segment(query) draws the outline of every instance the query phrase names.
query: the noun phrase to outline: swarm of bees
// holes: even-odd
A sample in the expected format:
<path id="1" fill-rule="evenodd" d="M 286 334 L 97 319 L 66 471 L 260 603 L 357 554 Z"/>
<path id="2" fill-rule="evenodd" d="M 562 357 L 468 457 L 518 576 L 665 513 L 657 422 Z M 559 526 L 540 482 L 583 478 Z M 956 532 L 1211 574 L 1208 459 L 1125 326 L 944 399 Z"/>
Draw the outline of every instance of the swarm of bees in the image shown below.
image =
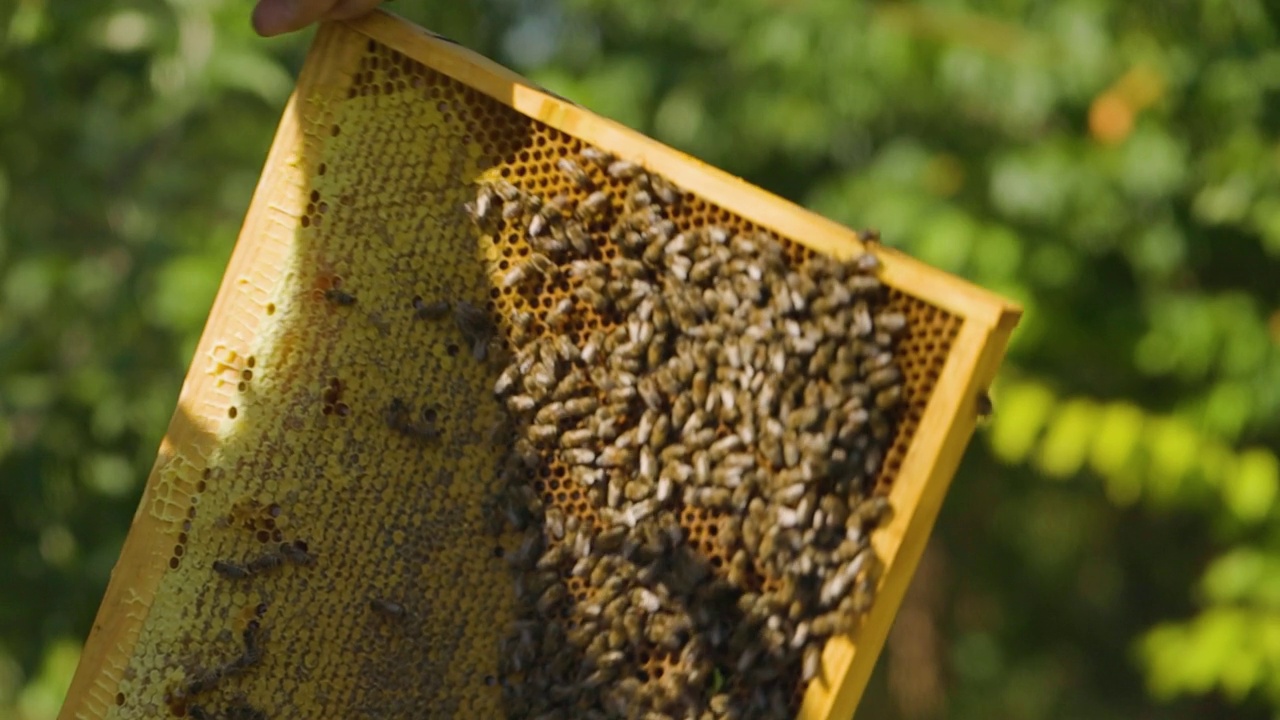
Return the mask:
<path id="1" fill-rule="evenodd" d="M 514 574 L 519 615 L 502 640 L 500 672 L 510 718 L 784 718 L 793 716 L 797 684 L 817 676 L 826 639 L 848 631 L 871 605 L 884 567 L 869 541 L 893 510 L 874 488 L 904 404 L 904 379 L 894 351 L 908 324 L 904 315 L 887 309 L 874 253 L 844 262 L 820 255 L 794 265 L 778 238 L 765 232 L 737 233 L 711 225 L 678 232 L 671 213 L 689 198 L 668 180 L 593 147 L 555 163 L 581 201 L 565 195 L 544 198 L 505 180 L 484 183 L 465 209 L 482 234 L 519 232 L 532 251 L 513 267 L 493 271 L 503 286 L 533 299 L 553 283 L 567 283 L 571 292 L 543 312 L 539 328 L 523 310 L 509 319 L 511 359 L 494 386 L 515 427 L 500 496 L 494 499 L 495 527 L 521 532 L 520 544 L 504 555 Z M 581 517 L 544 502 L 532 485 L 535 472 L 553 459 L 569 469 L 563 483 L 587 497 L 594 517 Z M 679 519 L 686 508 L 700 508 L 716 519 L 716 539 L 727 562 L 711 560 L 689 541 Z M 605 320 L 604 329 L 571 333 L 569 322 L 587 312 Z M 586 592 L 570 593 L 570 578 Z M 606 241 L 621 252 L 601 253 Z"/>

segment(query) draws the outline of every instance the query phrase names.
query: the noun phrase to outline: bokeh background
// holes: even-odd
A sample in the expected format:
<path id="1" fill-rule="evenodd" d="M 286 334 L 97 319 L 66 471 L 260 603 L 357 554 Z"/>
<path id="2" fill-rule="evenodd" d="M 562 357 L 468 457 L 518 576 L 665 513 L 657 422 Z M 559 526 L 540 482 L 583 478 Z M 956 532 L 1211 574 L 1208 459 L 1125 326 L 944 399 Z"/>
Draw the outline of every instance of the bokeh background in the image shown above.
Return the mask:
<path id="1" fill-rule="evenodd" d="M 994 394 L 997 414 L 968 452 L 859 714 L 858 719 L 1263 718 L 1280 716 L 1280 465 L 1280 8 L 1262 0 L 969 0 L 893 2 L 746 0 L 399 0 L 393 9 L 527 74 L 556 92 L 843 223 L 881 228 L 886 243 L 1020 301 L 1027 311 Z M 311 33 L 264 41 L 249 30 L 250 0 L 0 0 L 0 718 L 54 718 L 123 540 Z"/>

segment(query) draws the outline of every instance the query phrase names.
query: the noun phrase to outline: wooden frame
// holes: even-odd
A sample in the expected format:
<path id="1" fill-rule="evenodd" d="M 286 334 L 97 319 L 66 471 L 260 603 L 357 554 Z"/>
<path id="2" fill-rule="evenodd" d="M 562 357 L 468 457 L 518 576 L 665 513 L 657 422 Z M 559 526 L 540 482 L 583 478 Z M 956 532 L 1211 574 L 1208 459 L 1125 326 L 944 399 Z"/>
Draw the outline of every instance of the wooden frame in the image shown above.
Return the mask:
<path id="1" fill-rule="evenodd" d="M 116 696 L 116 688 L 166 568 L 156 559 L 175 533 L 176 498 L 193 493 L 199 459 L 214 449 L 216 424 L 224 418 L 232 396 L 221 371 L 245 354 L 262 321 L 262 292 L 282 270 L 298 217 L 296 191 L 303 185 L 296 159 L 305 139 L 299 104 L 312 102 L 310 90 L 329 73 L 342 72 L 370 38 L 552 127 L 645 165 L 711 202 L 784 236 L 804 238 L 817 250 L 848 257 L 861 247 L 856 233 L 536 87 L 497 64 L 382 11 L 348 23 L 328 25 L 320 30 L 294 95 L 289 101 L 237 244 L 182 391 L 176 410 L 59 718 L 97 718 L 106 715 Z M 823 678 L 811 684 L 798 717 L 807 720 L 848 718 L 853 714 L 917 565 L 950 482 L 975 427 L 977 394 L 991 383 L 1022 310 L 1006 300 L 890 249 L 881 249 L 884 281 L 963 320 L 889 498 L 898 511 L 892 523 L 873 538 L 887 568 L 878 601 L 853 638 L 834 638 L 823 653 Z"/>

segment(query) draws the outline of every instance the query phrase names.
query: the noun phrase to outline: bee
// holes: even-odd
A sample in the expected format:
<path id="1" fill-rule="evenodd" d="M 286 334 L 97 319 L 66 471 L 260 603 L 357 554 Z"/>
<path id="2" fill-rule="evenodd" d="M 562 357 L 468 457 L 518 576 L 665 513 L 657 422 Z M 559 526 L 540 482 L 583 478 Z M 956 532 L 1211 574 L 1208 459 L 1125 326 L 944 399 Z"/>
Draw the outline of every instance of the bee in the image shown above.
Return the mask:
<path id="1" fill-rule="evenodd" d="M 854 262 L 854 266 L 858 272 L 865 273 L 874 273 L 880 269 L 881 263 L 878 257 L 873 253 L 869 251 L 864 251 Z"/>
<path id="2" fill-rule="evenodd" d="M 528 395 L 516 395 L 511 397 L 507 401 L 508 409 L 517 414 L 525 414 L 534 410 L 538 404 L 536 400 Z"/>
<path id="3" fill-rule="evenodd" d="M 536 212 L 530 218 L 527 227 L 527 231 L 529 238 L 536 238 L 543 233 L 547 226 L 548 222 L 547 217 L 540 212 Z"/>
<path id="4" fill-rule="evenodd" d="M 194 720 L 211 720 L 212 716 L 201 706 L 197 704 L 192 704 L 187 707 L 187 715 Z"/>
<path id="5" fill-rule="evenodd" d="M 567 590 L 564 584 L 560 582 L 555 582 L 550 585 L 539 597 L 536 604 L 537 611 L 545 615 L 550 614 L 557 609 L 560 604 L 567 598 Z"/>
<path id="6" fill-rule="evenodd" d="M 225 720 L 266 720 L 266 716 L 264 712 L 246 703 L 242 700 L 237 700 L 228 708 L 225 716 Z"/>
<path id="7" fill-rule="evenodd" d="M 594 147 L 588 146 L 582 149 L 579 154 L 582 159 L 606 170 L 614 159 L 612 154 Z"/>
<path id="8" fill-rule="evenodd" d="M 664 205 L 675 205 L 680 202 L 681 190 L 673 183 L 666 178 L 659 176 L 649 176 L 649 183 L 653 188 L 653 192 Z"/>
<path id="9" fill-rule="evenodd" d="M 882 410 L 888 410 L 896 406 L 901 402 L 904 388 L 900 385 L 893 385 L 883 390 L 876 394 L 875 401 L 876 407 Z"/>
<path id="10" fill-rule="evenodd" d="M 497 194 L 491 186 L 487 185 L 481 185 L 478 189 L 474 203 L 472 207 L 473 211 L 472 218 L 478 222 L 482 222 L 487 219 L 490 211 L 498 200 Z"/>
<path id="11" fill-rule="evenodd" d="M 573 201 L 569 196 L 562 194 L 557 194 L 543 204 L 537 213 L 543 216 L 550 222 L 555 222 L 563 219 Z"/>
<path id="12" fill-rule="evenodd" d="M 608 193 L 602 190 L 598 190 L 593 192 L 584 200 L 579 205 L 576 212 L 578 218 L 585 223 L 590 223 L 600 218 L 604 213 L 608 207 L 610 198 Z"/>
<path id="13" fill-rule="evenodd" d="M 566 516 L 564 511 L 557 507 L 550 507 L 545 511 L 544 518 L 544 523 L 548 533 L 557 540 L 563 539 L 566 532 Z M 557 546 L 558 549 L 569 547 L 562 544 Z"/>
<path id="14" fill-rule="evenodd" d="M 506 367 L 495 382 L 494 389 L 494 393 L 496 397 L 502 397 L 512 390 L 519 378 L 520 374 L 518 365 L 513 364 Z"/>
<path id="15" fill-rule="evenodd" d="M 325 299 L 332 304 L 339 306 L 350 306 L 355 304 L 357 300 L 355 296 L 338 288 L 328 288 L 324 293 Z"/>
<path id="16" fill-rule="evenodd" d="M 563 298 L 548 312 L 545 318 L 545 322 L 548 327 L 558 330 L 562 329 L 564 325 L 568 320 L 568 316 L 573 309 L 573 301 L 568 298 Z"/>
<path id="17" fill-rule="evenodd" d="M 590 449 L 584 448 L 571 448 L 562 451 L 562 457 L 565 462 L 572 465 L 593 465 L 596 458 L 596 453 Z"/>
<path id="18" fill-rule="evenodd" d="M 412 305 L 415 315 L 418 319 L 429 320 L 433 320 L 441 318 L 448 314 L 450 307 L 448 300 L 438 300 L 427 303 L 419 296 L 415 296 L 412 301 Z"/>
<path id="19" fill-rule="evenodd" d="M 598 551 L 606 554 L 616 552 L 621 549 L 622 545 L 626 538 L 627 534 L 626 529 L 620 526 L 613 526 L 613 527 L 603 530 L 595 537 L 594 544 Z M 592 579 L 592 585 L 598 585 L 604 581 L 602 580 L 598 583 L 594 577 Z M 603 562 L 599 567 L 604 567 Z"/>
<path id="20" fill-rule="evenodd" d="M 200 673 L 195 676 L 192 680 L 188 682 L 183 691 L 185 696 L 191 697 L 216 688 L 221 681 L 223 676 L 223 671 L 220 667 Z"/>
<path id="21" fill-rule="evenodd" d="M 626 211 L 633 213 L 644 210 L 652 205 L 652 196 L 647 190 L 640 188 L 636 188 L 626 197 Z"/>
<path id="22" fill-rule="evenodd" d="M 893 510 L 886 496 L 880 495 L 875 495 L 859 504 L 850 515 L 847 523 L 850 527 L 867 528 L 874 528 L 886 523 L 892 518 Z"/>
<path id="23" fill-rule="evenodd" d="M 213 570 L 218 574 L 228 579 L 236 580 L 248 578 L 251 573 L 245 568 L 241 566 L 223 561 L 217 559 L 212 566 Z"/>
<path id="24" fill-rule="evenodd" d="M 891 336 L 895 336 L 904 330 L 907 325 L 907 320 L 904 314 L 900 312 L 886 312 L 878 313 L 875 318 L 875 325 L 877 330 L 888 333 Z"/>
<path id="25" fill-rule="evenodd" d="M 314 558 L 308 551 L 307 544 L 303 541 L 297 539 L 292 542 L 282 542 L 279 546 L 279 553 L 286 559 L 295 564 L 303 566 L 311 566 L 314 562 Z"/>
<path id="26" fill-rule="evenodd" d="M 260 662 L 264 653 L 259 646 L 254 645 L 247 648 L 241 655 L 231 662 L 226 665 L 223 671 L 226 676 L 233 677 L 240 675 Z"/>
<path id="27" fill-rule="evenodd" d="M 405 616 L 406 612 L 404 606 L 396 602 L 382 598 L 376 598 L 370 601 L 370 608 L 376 613 L 386 618 L 394 620 L 400 620 Z"/>
<path id="28" fill-rule="evenodd" d="M 553 281 L 559 278 L 560 273 L 560 269 L 557 264 L 544 254 L 535 252 L 529 256 L 527 263 L 528 267 L 534 272 Z"/>
<path id="29" fill-rule="evenodd" d="M 522 331 L 527 331 L 531 326 L 533 319 L 533 314 L 527 311 L 519 311 L 512 313 L 510 319 L 510 324 L 514 330 Z"/>
<path id="30" fill-rule="evenodd" d="M 466 301 L 458 301 L 454 309 L 454 317 L 455 323 L 460 332 L 471 346 L 472 352 L 476 360 L 482 361 L 486 358 L 488 345 L 494 335 L 495 329 L 492 319 L 487 311 Z"/>
<path id="31" fill-rule="evenodd" d="M 502 206 L 502 219 L 508 221 L 512 221 L 520 217 L 524 211 L 524 205 L 517 199 L 504 202 Z"/>
<path id="32" fill-rule="evenodd" d="M 504 201 L 512 201 L 518 199 L 521 195 L 521 191 L 511 182 L 504 179 L 500 179 L 492 184 L 493 191 Z"/>
<path id="33" fill-rule="evenodd" d="M 624 181 L 630 180 L 634 178 L 642 172 L 642 168 L 638 164 L 624 160 L 617 160 L 610 163 L 607 167 L 606 171 L 609 176 Z"/>
<path id="34" fill-rule="evenodd" d="M 503 276 L 501 282 L 501 286 L 505 289 L 513 288 L 522 285 L 534 277 L 533 273 L 531 273 L 529 265 L 525 263 L 519 263 L 512 266 Z"/>
<path id="35" fill-rule="evenodd" d="M 984 390 L 979 392 L 976 401 L 977 414 L 979 421 L 987 421 L 993 416 L 994 410 L 994 405 L 988 391 Z"/>
<path id="36" fill-rule="evenodd" d="M 692 501 L 692 504 L 710 509 L 730 509 L 732 502 L 732 493 L 728 488 L 720 487 L 694 487 L 685 489 Z"/>
<path id="37" fill-rule="evenodd" d="M 620 468 L 629 467 L 633 461 L 635 453 L 629 448 L 619 447 L 615 445 L 611 445 L 605 447 L 597 456 L 596 462 L 599 467 L 606 468 Z"/>
<path id="38" fill-rule="evenodd" d="M 518 570 L 525 570 L 535 568 L 537 560 L 542 551 L 544 539 L 541 532 L 535 531 L 526 534 L 525 538 L 515 550 L 506 554 L 505 558 L 511 567 Z"/>
<path id="39" fill-rule="evenodd" d="M 579 255 L 590 255 L 593 246 L 590 235 L 586 229 L 579 223 L 575 222 L 570 222 L 565 224 L 564 229 L 565 235 L 568 242 Z"/>
<path id="40" fill-rule="evenodd" d="M 560 432 L 558 427 L 553 424 L 543 424 L 541 425 L 532 425 L 528 428 L 527 433 L 530 439 L 536 443 L 549 444 L 555 441 Z"/>
<path id="41" fill-rule="evenodd" d="M 384 420 L 389 427 L 402 435 L 422 441 L 429 441 L 438 438 L 441 433 L 432 423 L 413 421 L 410 407 L 405 401 L 399 398 L 393 398 L 384 412 Z"/>
<path id="42" fill-rule="evenodd" d="M 582 167 L 575 162 L 567 158 L 560 158 L 556 163 L 556 167 L 567 176 L 568 176 L 573 183 L 585 189 L 591 188 L 593 184 L 590 177 Z"/>
<path id="43" fill-rule="evenodd" d="M 284 561 L 284 557 L 279 553 L 272 552 L 263 555 L 249 562 L 245 568 L 252 574 L 259 574 L 271 571 L 283 565 Z"/>

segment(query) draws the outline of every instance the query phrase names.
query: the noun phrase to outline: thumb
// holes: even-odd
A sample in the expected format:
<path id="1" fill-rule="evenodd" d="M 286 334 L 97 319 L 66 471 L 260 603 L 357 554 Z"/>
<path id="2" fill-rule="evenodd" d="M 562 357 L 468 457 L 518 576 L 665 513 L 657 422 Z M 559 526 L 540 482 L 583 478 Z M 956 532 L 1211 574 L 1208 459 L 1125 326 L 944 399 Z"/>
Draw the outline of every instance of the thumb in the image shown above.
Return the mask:
<path id="1" fill-rule="evenodd" d="M 335 0 L 259 0 L 252 13 L 252 23 L 255 30 L 260 36 L 271 37 L 299 30 L 317 21 L 335 4 Z"/>

